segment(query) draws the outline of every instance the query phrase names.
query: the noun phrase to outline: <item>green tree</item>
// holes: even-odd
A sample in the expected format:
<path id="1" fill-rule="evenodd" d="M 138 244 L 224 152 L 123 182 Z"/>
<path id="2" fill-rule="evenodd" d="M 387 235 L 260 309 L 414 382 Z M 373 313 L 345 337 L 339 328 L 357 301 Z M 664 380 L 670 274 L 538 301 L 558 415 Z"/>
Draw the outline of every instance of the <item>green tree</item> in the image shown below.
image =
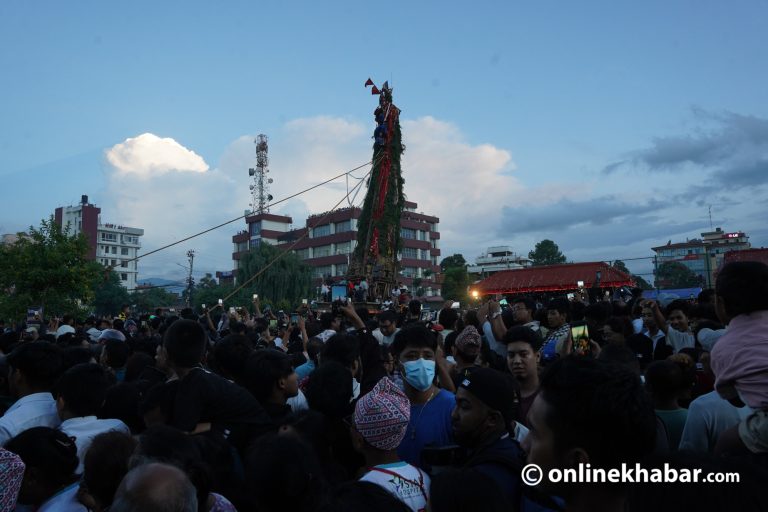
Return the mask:
<path id="1" fill-rule="evenodd" d="M 440 263 L 440 269 L 444 272 L 449 268 L 458 268 L 456 267 L 464 268 L 468 265 L 465 259 L 462 254 L 457 253 L 447 257 L 443 259 Z"/>
<path id="2" fill-rule="evenodd" d="M 565 263 L 567 260 L 565 256 L 560 252 L 558 245 L 551 240 L 545 239 L 535 245 L 534 250 L 529 252 L 528 258 L 532 260 L 534 266 L 549 265 Z"/>
<path id="3" fill-rule="evenodd" d="M 468 298 L 467 291 L 470 284 L 470 280 L 466 268 L 467 267 L 450 267 L 446 269 L 443 275 L 443 279 L 441 295 L 446 300 L 450 299 L 462 302 L 466 302 Z"/>
<path id="4" fill-rule="evenodd" d="M 0 290 L 5 290 L 0 299 L 0 313 L 11 318 L 22 318 L 30 305 L 43 306 L 45 314 L 83 313 L 82 305 L 90 303 L 94 296 L 93 286 L 98 277 L 105 278 L 105 270 L 103 266 L 88 259 L 88 241 L 82 233 L 76 236 L 71 235 L 68 227 L 62 228 L 51 218 L 42 221 L 39 229 L 30 226 L 29 234 L 22 234 L 13 245 L 0 246 Z"/>
<path id="5" fill-rule="evenodd" d="M 700 277 L 683 264 L 676 261 L 668 261 L 659 265 L 656 271 L 656 287 L 669 289 L 693 287 L 700 285 L 701 281 Z"/>
<path id="6" fill-rule="evenodd" d="M 155 288 L 137 289 L 130 295 L 130 303 L 135 306 L 139 312 L 147 313 L 152 312 L 159 307 L 169 307 L 179 304 L 179 296 L 162 287 L 153 287 Z"/>
<path id="7" fill-rule="evenodd" d="M 632 276 L 636 283 L 637 287 L 638 287 L 644 290 L 649 290 L 653 289 L 653 286 L 647 281 L 642 277 L 638 275 L 632 275 Z"/>
<path id="8" fill-rule="evenodd" d="M 127 289 L 120 284 L 119 275 L 115 272 L 109 272 L 106 279 L 99 277 L 94 286 L 94 298 L 91 304 L 94 311 L 97 315 L 111 315 L 116 316 L 120 311 L 121 305 L 130 303 L 130 298 Z"/>
<path id="9" fill-rule="evenodd" d="M 247 284 L 231 301 L 237 306 L 245 306 L 250 304 L 253 292 L 258 294 L 263 303 L 270 303 L 274 306 L 289 304 L 293 307 L 298 305 L 302 299 L 309 297 L 312 284 L 312 277 L 311 268 L 296 255 L 292 253 L 282 255 L 283 251 L 269 244 L 262 244 L 250 250 L 240 261 L 241 265 L 238 275 L 238 282 L 242 284 L 247 282 L 273 260 L 280 258 L 261 275 Z"/>
<path id="10" fill-rule="evenodd" d="M 612 266 L 616 269 L 629 275 L 631 275 L 631 273 L 624 262 L 621 260 L 615 260 L 612 264 Z"/>

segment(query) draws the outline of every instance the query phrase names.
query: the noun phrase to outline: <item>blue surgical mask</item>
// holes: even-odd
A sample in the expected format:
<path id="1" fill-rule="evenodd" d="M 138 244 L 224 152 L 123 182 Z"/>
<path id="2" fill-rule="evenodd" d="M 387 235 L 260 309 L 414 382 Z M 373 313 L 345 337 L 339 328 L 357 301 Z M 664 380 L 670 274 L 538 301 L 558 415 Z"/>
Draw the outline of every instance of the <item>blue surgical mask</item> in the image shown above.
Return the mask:
<path id="1" fill-rule="evenodd" d="M 431 360 L 420 359 L 413 361 L 407 361 L 402 363 L 404 371 L 404 378 L 411 386 L 420 391 L 426 391 L 432 385 L 435 375 L 435 361 Z"/>

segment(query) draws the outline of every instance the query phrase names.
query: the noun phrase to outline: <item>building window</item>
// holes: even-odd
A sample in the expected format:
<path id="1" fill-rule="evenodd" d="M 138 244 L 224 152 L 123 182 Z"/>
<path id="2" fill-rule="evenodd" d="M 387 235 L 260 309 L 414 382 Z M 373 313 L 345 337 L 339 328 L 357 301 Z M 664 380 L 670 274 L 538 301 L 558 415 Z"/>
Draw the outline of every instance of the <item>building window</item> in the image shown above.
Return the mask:
<path id="1" fill-rule="evenodd" d="M 351 242 L 347 241 L 347 242 L 336 243 L 336 254 L 349 254 L 351 251 Z"/>
<path id="2" fill-rule="evenodd" d="M 428 238 L 427 232 L 422 230 L 418 230 L 418 239 L 422 241 L 426 241 Z"/>
<path id="3" fill-rule="evenodd" d="M 405 239 L 416 239 L 417 235 L 416 230 L 408 228 L 401 228 L 401 237 Z"/>
<path id="4" fill-rule="evenodd" d="M 336 271 L 335 275 L 337 276 L 341 276 L 346 275 L 346 274 L 348 270 L 348 265 L 346 264 L 337 264 L 336 267 Z"/>
<path id="5" fill-rule="evenodd" d="M 260 246 L 261 239 L 252 239 L 254 240 L 250 240 L 250 248 L 256 248 Z"/>
<path id="6" fill-rule="evenodd" d="M 297 249 L 293 251 L 300 259 L 304 260 L 309 258 L 309 248 L 305 248 L 301 249 Z"/>
<path id="7" fill-rule="evenodd" d="M 419 270 L 415 267 L 404 267 L 402 273 L 403 276 L 409 278 L 413 278 L 417 277 L 418 271 Z"/>
<path id="8" fill-rule="evenodd" d="M 319 238 L 317 237 L 327 236 L 331 234 L 330 228 L 330 224 L 327 224 L 313 228 L 313 238 Z"/>
<path id="9" fill-rule="evenodd" d="M 101 240 L 106 241 L 116 242 L 117 240 L 117 235 L 114 233 L 108 233 L 102 232 L 101 235 Z"/>
<path id="10" fill-rule="evenodd" d="M 121 273 L 121 280 L 123 281 L 127 281 L 128 279 L 128 274 L 126 273 Z"/>
<path id="11" fill-rule="evenodd" d="M 351 223 L 350 219 L 345 221 L 339 222 L 335 224 L 335 233 L 339 233 L 344 232 L 351 231 Z"/>
<path id="12" fill-rule="evenodd" d="M 129 249 L 124 247 L 122 248 L 121 249 L 121 255 L 126 256 L 129 254 Z"/>
<path id="13" fill-rule="evenodd" d="M 402 252 L 402 256 L 403 258 L 414 259 L 418 259 L 418 249 L 410 247 L 403 247 Z"/>
<path id="14" fill-rule="evenodd" d="M 110 259 L 110 264 L 112 267 L 116 267 L 118 263 L 117 260 L 113 259 L 111 261 Z"/>
<path id="15" fill-rule="evenodd" d="M 323 246 L 319 246 L 313 249 L 313 257 L 315 258 L 328 256 L 332 255 L 331 249 L 331 245 L 325 245 Z"/>
<path id="16" fill-rule="evenodd" d="M 111 249 L 111 253 L 113 254 L 117 254 L 117 248 L 116 246 L 112 246 Z"/>
<path id="17" fill-rule="evenodd" d="M 128 262 L 127 260 L 123 260 L 121 263 L 121 267 L 126 268 L 128 268 Z"/>
<path id="18" fill-rule="evenodd" d="M 326 265 L 328 266 L 322 266 L 314 267 L 313 270 L 313 277 L 318 278 L 323 278 L 327 275 L 330 275 L 332 271 L 332 266 L 330 265 Z"/>
<path id="19" fill-rule="evenodd" d="M 260 236 L 261 228 L 261 223 L 262 222 L 259 221 L 252 223 L 250 225 L 250 235 L 253 236 Z"/>

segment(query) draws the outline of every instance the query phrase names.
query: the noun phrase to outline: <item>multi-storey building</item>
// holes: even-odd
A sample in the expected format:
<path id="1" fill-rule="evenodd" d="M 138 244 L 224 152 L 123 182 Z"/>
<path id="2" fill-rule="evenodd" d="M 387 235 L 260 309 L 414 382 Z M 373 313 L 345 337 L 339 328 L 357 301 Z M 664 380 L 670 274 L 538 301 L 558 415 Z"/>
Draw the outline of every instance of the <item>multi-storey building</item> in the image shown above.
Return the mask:
<path id="1" fill-rule="evenodd" d="M 246 217 L 248 228 L 233 237 L 234 250 L 233 257 L 235 270 L 239 268 L 239 260 L 248 249 L 262 242 L 274 244 L 281 248 L 291 250 L 312 267 L 314 276 L 318 281 L 329 278 L 335 279 L 344 277 L 348 271 L 351 256 L 357 244 L 357 232 L 361 209 L 356 206 L 308 216 L 304 227 L 290 230 L 292 217 L 263 214 Z M 400 223 L 402 247 L 400 256 L 401 284 L 420 289 L 424 297 L 437 299 L 440 295 L 439 254 L 439 218 L 416 211 L 417 203 L 406 201 Z"/>
<path id="2" fill-rule="evenodd" d="M 83 233 L 88 241 L 89 247 L 88 258 L 111 268 L 118 274 L 121 284 L 126 288 L 131 290 L 136 288 L 138 269 L 136 257 L 140 248 L 140 238 L 144 233 L 143 229 L 113 224 L 102 224 L 100 216 L 101 209 L 89 203 L 87 195 L 83 195 L 80 204 L 73 206 L 60 207 L 56 208 L 54 217 L 56 222 L 63 227 L 69 225 L 71 234 Z"/>
<path id="3" fill-rule="evenodd" d="M 486 252 L 475 259 L 475 264 L 467 267 L 467 272 L 471 274 L 476 274 L 482 277 L 486 277 L 500 271 L 526 268 L 532 266 L 532 261 L 525 257 L 517 254 L 513 252 L 510 246 L 496 246 L 494 247 L 489 247 Z"/>
<path id="4" fill-rule="evenodd" d="M 657 255 L 657 263 L 660 264 L 671 261 L 682 263 L 700 278 L 702 286 L 713 287 L 716 271 L 723 262 L 727 252 L 740 251 L 750 249 L 749 237 L 743 232 L 734 232 L 726 233 L 719 227 L 713 231 L 701 233 L 701 238 L 692 239 L 685 242 L 676 243 L 669 242 L 665 245 L 651 248 Z"/>

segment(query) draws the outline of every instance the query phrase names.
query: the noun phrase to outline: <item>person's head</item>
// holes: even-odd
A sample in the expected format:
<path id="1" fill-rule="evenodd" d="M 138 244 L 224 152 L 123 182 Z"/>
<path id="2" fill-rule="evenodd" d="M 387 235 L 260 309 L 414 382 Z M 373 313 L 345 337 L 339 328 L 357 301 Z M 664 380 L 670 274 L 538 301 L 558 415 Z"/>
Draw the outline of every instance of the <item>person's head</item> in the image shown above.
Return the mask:
<path id="1" fill-rule="evenodd" d="M 28 342 L 33 341 L 37 341 L 39 338 L 39 334 L 37 326 L 29 326 L 25 329 L 23 337 L 24 341 Z"/>
<path id="2" fill-rule="evenodd" d="M 138 438 L 138 444 L 131 460 L 131 467 L 152 462 L 159 462 L 172 465 L 185 472 L 196 490 L 198 503 L 206 503 L 213 479 L 210 468 L 204 463 L 200 446 L 193 440 L 191 436 L 177 429 L 161 425 L 146 429 Z"/>
<path id="3" fill-rule="evenodd" d="M 78 417 L 93 416 L 97 415 L 105 399 L 108 387 L 114 383 L 114 378 L 100 365 L 93 363 L 86 363 L 77 365 L 69 369 L 60 377 L 55 387 L 56 403 L 59 416 L 62 420 Z"/>
<path id="4" fill-rule="evenodd" d="M 337 334 L 328 339 L 323 348 L 320 355 L 320 360 L 321 364 L 331 361 L 335 361 L 346 367 L 352 374 L 352 376 L 359 377 L 359 371 L 361 370 L 360 357 L 360 342 L 356 335 L 350 334 Z"/>
<path id="5" fill-rule="evenodd" d="M 625 343 L 626 339 L 633 334 L 633 327 L 631 322 L 627 317 L 621 316 L 613 316 L 608 318 L 603 328 L 603 340 L 608 343 Z"/>
<path id="6" fill-rule="evenodd" d="M 676 330 L 682 332 L 686 332 L 688 329 L 688 317 L 689 305 L 686 301 L 680 300 L 674 300 L 666 307 L 666 315 L 670 326 Z"/>
<path id="7" fill-rule="evenodd" d="M 281 512 L 285 511 L 308 512 L 316 510 L 317 504 L 324 501 L 327 491 L 327 486 L 319 463 L 312 449 L 296 437 L 290 436 L 266 435 L 257 439 L 246 457 L 246 480 L 254 500 L 253 509 L 263 512 Z"/>
<path id="8" fill-rule="evenodd" d="M 463 319 L 464 324 L 474 326 L 478 331 L 482 329 L 480 320 L 478 316 L 478 312 L 475 310 L 469 310 L 465 312 Z"/>
<path id="9" fill-rule="evenodd" d="M 87 505 L 89 509 L 99 511 L 107 509 L 112 503 L 116 491 L 129 469 L 129 461 L 137 444 L 135 439 L 130 435 L 116 431 L 111 431 L 97 436 L 93 439 L 84 458 L 83 465 L 84 469 L 82 481 L 80 485 L 80 497 L 88 501 Z"/>
<path id="10" fill-rule="evenodd" d="M 62 372 L 67 370 L 78 364 L 96 362 L 93 351 L 91 349 L 82 347 L 69 347 L 62 350 L 61 354 L 62 356 Z"/>
<path id="11" fill-rule="evenodd" d="M 119 330 L 115 329 L 103 329 L 98 338 L 98 343 L 103 344 L 109 340 L 113 340 L 126 341 L 124 333 Z"/>
<path id="12" fill-rule="evenodd" d="M 223 376 L 236 382 L 241 382 L 244 376 L 246 362 L 253 351 L 253 346 L 249 338 L 243 335 L 234 334 L 225 337 L 216 343 L 213 352 L 213 356 L 217 371 Z"/>
<path id="13" fill-rule="evenodd" d="M 74 441 L 61 431 L 46 427 L 33 427 L 22 432 L 8 442 L 5 447 L 9 451 L 18 454 L 26 466 L 21 489 L 19 495 L 19 503 L 38 506 L 48 499 L 61 489 L 75 481 L 75 471 L 78 465 L 77 449 Z"/>
<path id="14" fill-rule="evenodd" d="M 456 309 L 450 308 L 442 308 L 438 314 L 438 323 L 447 329 L 451 330 L 455 329 L 455 326 L 458 319 L 458 313 Z"/>
<path id="15" fill-rule="evenodd" d="M 331 494 L 326 504 L 319 508 L 318 512 L 357 512 L 363 510 L 367 512 L 409 512 L 411 508 L 379 484 L 366 481 L 351 481 L 337 486 Z"/>
<path id="16" fill-rule="evenodd" d="M 715 290 L 712 288 L 706 288 L 699 293 L 697 297 L 697 304 L 701 306 L 714 306 L 715 296 Z"/>
<path id="17" fill-rule="evenodd" d="M 533 321 L 533 316 L 535 309 L 535 303 L 530 299 L 526 297 L 518 297 L 510 301 L 510 308 L 513 314 L 513 319 L 515 324 L 524 324 Z"/>
<path id="18" fill-rule="evenodd" d="M 538 334 L 531 329 L 522 325 L 513 327 L 507 331 L 502 341 L 507 346 L 507 366 L 512 375 L 520 382 L 538 378 L 538 366 L 540 358 L 540 350 L 542 341 Z"/>
<path id="19" fill-rule="evenodd" d="M 627 345 L 618 343 L 607 343 L 601 350 L 598 357 L 599 359 L 626 366 L 628 368 L 638 375 L 642 374 L 641 373 L 640 361 L 635 353 Z"/>
<path id="20" fill-rule="evenodd" d="M 656 321 L 654 311 L 649 307 L 643 307 L 642 310 L 641 316 L 643 323 L 644 328 L 651 332 L 655 332 L 659 327 Z"/>
<path id="21" fill-rule="evenodd" d="M 382 364 L 387 375 L 390 376 L 394 375 L 395 365 L 395 361 L 389 346 L 382 345 L 380 348 Z"/>
<path id="22" fill-rule="evenodd" d="M 434 476 L 431 482 L 429 493 L 430 511 L 435 512 L 464 512 L 471 511 L 496 512 L 505 512 L 516 509 L 510 503 L 501 488 L 487 475 L 475 469 L 462 469 L 442 472 Z"/>
<path id="23" fill-rule="evenodd" d="M 353 388 L 349 370 L 336 361 L 329 361 L 322 364 L 311 373 L 308 379 L 306 389 L 304 393 L 310 408 L 319 412 L 330 418 L 339 420 L 350 414 L 350 401 L 353 395 Z"/>
<path id="24" fill-rule="evenodd" d="M 395 312 L 391 310 L 385 310 L 377 315 L 377 320 L 380 332 L 385 336 L 391 336 L 395 331 L 397 327 L 397 316 Z"/>
<path id="25" fill-rule="evenodd" d="M 245 367 L 244 382 L 245 386 L 260 403 L 272 403 L 285 404 L 287 399 L 298 395 L 298 377 L 293 367 L 291 357 L 277 349 L 266 349 L 253 352 L 248 358 Z"/>
<path id="26" fill-rule="evenodd" d="M 567 357 L 555 361 L 542 375 L 539 393 L 536 397 L 528 415 L 530 432 L 521 445 L 528 456 L 527 462 L 539 465 L 545 476 L 551 468 L 578 469 L 578 465 L 590 463 L 593 468 L 617 468 L 623 463 L 634 464 L 655 449 L 656 423 L 653 407 L 637 375 L 625 367 L 597 359 Z M 566 500 L 583 489 L 576 486 L 552 484 L 545 479 L 540 486 L 547 492 L 563 496 Z"/>
<path id="27" fill-rule="evenodd" d="M 342 318 L 340 314 L 336 314 L 333 312 L 325 312 L 320 315 L 320 322 L 322 329 L 327 330 L 333 330 L 338 332 L 341 327 Z"/>
<path id="28" fill-rule="evenodd" d="M 512 376 L 489 368 L 476 367 L 470 369 L 459 384 L 456 394 L 456 404 L 451 414 L 452 428 L 456 442 L 465 447 L 474 448 L 486 441 L 507 432 L 516 415 L 520 399 L 519 386 Z"/>
<path id="29" fill-rule="evenodd" d="M 131 354 L 131 349 L 127 342 L 111 339 L 104 344 L 101 359 L 101 364 L 114 370 L 125 368 L 128 360 Z"/>
<path id="30" fill-rule="evenodd" d="M 174 380 L 167 382 L 162 382 L 155 385 L 149 389 L 144 393 L 138 406 L 138 412 L 142 416 L 145 427 L 150 428 L 159 425 L 169 424 L 173 419 L 173 411 L 176 397 L 178 390 L 178 380 Z"/>
<path id="31" fill-rule="evenodd" d="M 547 315 L 547 322 L 550 329 L 556 329 L 568 322 L 568 317 L 570 309 L 570 305 L 568 300 L 564 298 L 556 298 L 551 300 L 550 300 L 546 307 Z"/>
<path id="32" fill-rule="evenodd" d="M 194 321 L 181 319 L 174 322 L 168 328 L 165 333 L 163 343 L 163 349 L 165 352 L 167 361 L 170 366 L 177 368 L 191 368 L 199 364 L 203 359 L 205 352 L 207 340 L 207 336 L 200 324 Z"/>
<path id="33" fill-rule="evenodd" d="M 408 307 L 408 314 L 410 318 L 414 318 L 418 319 L 420 316 L 422 308 L 422 305 L 420 301 L 416 299 L 414 299 L 409 302 Z"/>
<path id="34" fill-rule="evenodd" d="M 54 345 L 43 341 L 24 343 L 15 348 L 7 357 L 7 361 L 10 368 L 9 377 L 9 387 L 12 396 L 18 398 L 37 392 L 51 391 L 62 370 L 62 359 L 61 350 Z"/>
<path id="35" fill-rule="evenodd" d="M 126 474 L 116 492 L 113 503 L 109 510 L 111 512 L 140 512 L 152 510 L 156 511 L 193 512 L 198 512 L 198 500 L 195 488 L 185 473 L 175 466 L 161 463 L 148 463 L 134 468 Z"/>
<path id="36" fill-rule="evenodd" d="M 407 397 L 390 379 L 385 377 L 380 380 L 372 390 L 357 401 L 354 414 L 352 433 L 353 446 L 360 452 L 364 454 L 370 451 L 395 451 L 405 436 L 410 417 L 410 403 Z"/>
<path id="37" fill-rule="evenodd" d="M 468 325 L 458 334 L 455 343 L 456 350 L 455 355 L 456 360 L 466 364 L 473 364 L 477 358 L 480 352 L 482 344 L 481 335 L 474 326 Z"/>
<path id="38" fill-rule="evenodd" d="M 733 262 L 725 265 L 718 274 L 716 281 L 716 305 L 717 313 L 723 323 L 737 316 L 754 312 L 768 310 L 768 265 L 758 262 Z"/>
<path id="39" fill-rule="evenodd" d="M 431 387 L 435 374 L 435 360 L 437 349 L 437 340 L 435 336 L 430 330 L 423 326 L 417 324 L 406 327 L 398 332 L 391 346 L 392 353 L 395 357 L 395 361 L 404 377 L 406 385 L 418 391 L 426 391 Z"/>

